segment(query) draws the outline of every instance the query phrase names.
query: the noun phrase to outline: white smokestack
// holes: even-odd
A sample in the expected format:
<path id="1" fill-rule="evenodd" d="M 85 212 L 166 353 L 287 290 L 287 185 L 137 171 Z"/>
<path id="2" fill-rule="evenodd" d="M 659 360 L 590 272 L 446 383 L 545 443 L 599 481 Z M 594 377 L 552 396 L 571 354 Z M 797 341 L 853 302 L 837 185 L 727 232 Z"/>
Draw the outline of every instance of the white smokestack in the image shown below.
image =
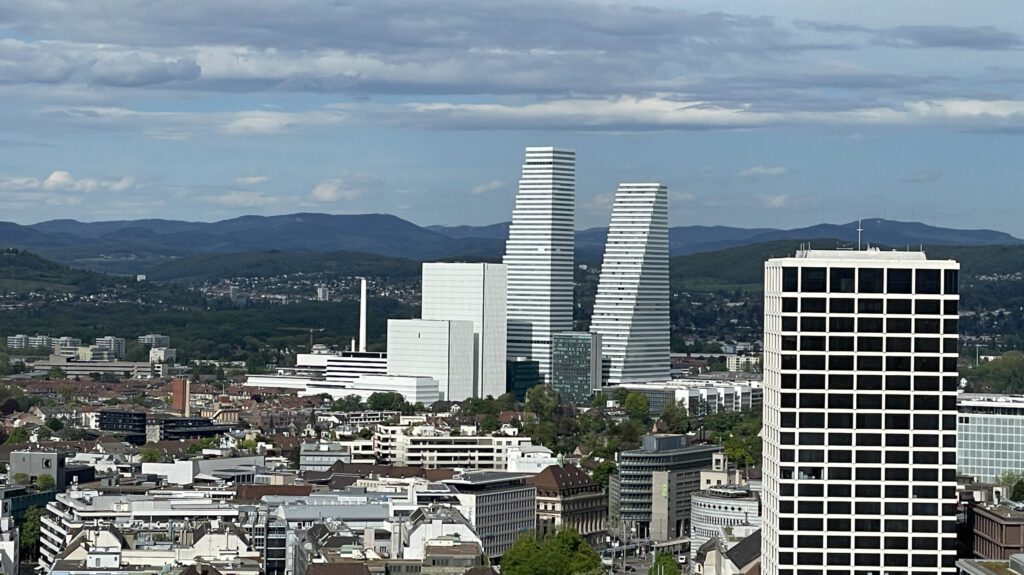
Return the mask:
<path id="1" fill-rule="evenodd" d="M 366 352 L 367 334 L 366 336 L 367 308 L 367 282 L 366 278 L 360 278 L 361 282 L 360 291 L 360 312 L 359 335 L 359 352 Z"/>

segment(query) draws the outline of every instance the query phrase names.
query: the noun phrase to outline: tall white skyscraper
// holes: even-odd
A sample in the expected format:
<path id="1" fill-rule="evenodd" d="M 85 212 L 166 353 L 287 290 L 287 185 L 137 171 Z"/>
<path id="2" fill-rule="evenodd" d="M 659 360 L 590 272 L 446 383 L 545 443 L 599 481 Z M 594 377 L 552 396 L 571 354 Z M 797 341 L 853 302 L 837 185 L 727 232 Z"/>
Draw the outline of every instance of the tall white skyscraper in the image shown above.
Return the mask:
<path id="1" fill-rule="evenodd" d="M 509 359 L 525 357 L 538 362 L 541 380 L 550 382 L 551 348 L 552 334 L 573 329 L 575 162 L 575 152 L 547 147 L 528 147 L 508 237 L 504 262 L 508 267 L 507 313 L 508 321 L 508 337 L 507 354 Z"/>
<path id="2" fill-rule="evenodd" d="M 669 251 L 668 244 L 668 189 L 660 183 L 622 183 L 615 196 L 590 330 L 601 335 L 605 369 L 605 385 L 670 381 Z"/>
<path id="3" fill-rule="evenodd" d="M 771 259 L 765 264 L 764 417 L 762 572 L 769 575 L 900 573 L 907 574 L 956 573 L 956 460 L 958 324 L 958 263 L 951 260 L 928 260 L 922 252 L 807 250 L 788 258 Z"/>
<path id="4" fill-rule="evenodd" d="M 424 263 L 422 270 L 422 318 L 428 320 L 454 320 L 469 321 L 473 324 L 475 364 L 473 397 L 498 397 L 506 392 L 506 356 L 507 322 L 506 306 L 507 268 L 504 264 L 486 263 Z"/>

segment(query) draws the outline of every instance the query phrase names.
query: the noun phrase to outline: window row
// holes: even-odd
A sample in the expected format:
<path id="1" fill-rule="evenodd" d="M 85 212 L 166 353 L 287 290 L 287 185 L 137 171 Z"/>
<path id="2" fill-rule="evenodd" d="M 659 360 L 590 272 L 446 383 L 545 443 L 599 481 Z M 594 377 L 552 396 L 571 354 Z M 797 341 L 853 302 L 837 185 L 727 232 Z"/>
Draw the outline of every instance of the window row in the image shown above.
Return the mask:
<path id="1" fill-rule="evenodd" d="M 935 499 L 955 500 L 955 486 L 916 485 L 912 487 L 906 484 L 888 483 L 884 485 L 857 485 L 855 491 L 850 484 L 834 482 L 842 480 L 848 481 L 852 480 L 850 468 L 830 468 L 828 474 L 830 482 L 827 486 L 821 483 L 800 482 L 799 485 L 785 480 L 792 479 L 792 468 L 782 468 L 784 481 L 779 484 L 779 493 L 782 498 L 791 498 L 798 494 L 802 498 L 806 497 L 851 498 L 876 498 L 883 497 L 888 500 L 899 499 Z M 896 477 L 903 477 L 898 481 L 907 481 L 906 469 L 900 470 L 886 470 L 886 481 L 896 481 Z M 884 495 L 868 495 L 883 491 Z"/>
<path id="2" fill-rule="evenodd" d="M 879 433 L 861 432 L 856 434 L 845 432 L 831 432 L 827 434 L 820 432 L 781 432 L 779 438 L 780 447 L 797 446 L 801 447 L 826 446 L 825 438 L 829 447 L 853 446 L 862 447 L 877 447 L 883 445 L 883 436 Z M 890 434 L 885 444 L 896 446 L 909 446 L 910 442 L 915 447 L 940 447 L 940 436 L 942 440 L 942 447 L 953 448 L 957 447 L 957 436 L 951 433 L 941 436 L 937 434 L 915 434 L 909 442 L 903 435 Z M 886 463 L 907 463 L 911 460 L 907 450 L 891 450 L 885 454 Z M 928 452 L 914 452 L 914 463 L 939 463 L 939 452 L 930 451 Z M 835 450 L 829 456 L 829 461 L 852 461 L 852 456 L 846 455 L 850 450 Z M 956 464 L 956 452 L 944 452 L 942 456 L 942 464 Z M 909 418 L 909 415 L 895 414 L 886 414 L 886 420 L 888 424 L 890 415 L 895 418 Z M 875 457 L 872 455 L 858 455 L 858 459 Z M 801 461 L 812 461 L 802 457 Z"/>
<path id="3" fill-rule="evenodd" d="M 784 267 L 782 275 L 782 292 L 833 293 L 879 293 L 902 294 L 958 294 L 958 270 L 864 268 Z"/>
<path id="4" fill-rule="evenodd" d="M 916 318 L 845 317 L 805 316 L 782 316 L 781 321 L 781 332 L 808 332 L 912 334 L 941 334 L 954 335 L 958 334 L 958 319 Z"/>
<path id="5" fill-rule="evenodd" d="M 786 390 L 795 390 L 798 386 L 802 390 L 837 390 L 880 391 L 884 389 L 888 391 L 931 391 L 956 392 L 959 385 L 959 377 L 954 375 L 940 377 L 932 375 L 895 375 L 830 373 L 826 375 L 822 373 L 782 373 L 780 377 L 781 389 Z"/>
<path id="6" fill-rule="evenodd" d="M 866 314 L 872 314 L 907 315 L 911 314 L 924 315 L 958 315 L 958 300 L 953 299 L 945 300 L 924 299 L 920 300 L 902 299 L 893 299 L 885 300 L 877 298 L 834 298 L 828 299 L 821 297 L 783 297 L 782 302 L 782 313 L 816 313 L 851 314 L 855 313 Z"/>
<path id="7" fill-rule="evenodd" d="M 955 504 L 893 502 L 867 501 L 850 502 L 845 501 L 781 500 L 779 504 L 779 512 L 786 514 L 812 514 L 847 515 L 851 514 L 862 515 L 898 515 L 933 516 L 939 516 L 941 510 L 944 515 L 955 516 Z M 838 547 L 849 547 L 849 542 Z M 849 487 L 847 484 L 840 487 Z M 848 495 L 839 497 L 851 497 Z"/>
<path id="8" fill-rule="evenodd" d="M 866 393 L 842 393 L 832 392 L 828 394 L 809 391 L 799 393 L 781 393 L 781 408 L 842 409 L 875 410 L 893 410 L 937 411 L 936 410 L 956 411 L 957 397 L 951 393 L 941 397 L 937 395 L 884 394 Z M 909 414 L 887 414 L 886 429 L 911 429 L 910 425 Z"/>
<path id="9" fill-rule="evenodd" d="M 879 413 L 850 413 L 836 412 L 827 414 L 823 412 L 806 412 L 798 413 L 784 410 L 780 414 L 780 427 L 786 429 L 810 428 L 849 429 L 883 429 L 883 416 Z M 912 429 L 916 431 L 937 431 L 941 430 L 956 431 L 956 414 L 942 415 L 913 413 Z M 903 445 L 909 445 L 909 438 L 905 436 L 896 435 L 887 440 L 887 445 L 900 445 L 899 438 L 903 437 Z"/>
<path id="10" fill-rule="evenodd" d="M 781 369 L 785 370 L 854 371 L 864 372 L 873 371 L 957 372 L 958 357 L 927 357 L 864 355 L 833 355 L 782 355 L 781 360 Z"/>
<path id="11" fill-rule="evenodd" d="M 860 336 L 786 335 L 781 335 L 781 347 L 783 351 L 878 352 L 903 353 L 958 353 L 958 338 L 952 337 L 943 338 L 935 337 Z"/>
<path id="12" fill-rule="evenodd" d="M 803 550 L 816 549 L 869 549 L 904 550 L 908 549 L 923 550 L 939 550 L 940 540 L 934 537 L 923 537 L 887 536 L 883 538 L 877 535 L 860 535 L 853 537 L 846 535 L 832 535 L 826 536 L 818 534 L 801 534 L 797 535 L 781 534 L 779 538 L 779 546 L 785 548 L 795 547 Z M 955 540 L 951 538 L 941 540 L 945 549 L 955 549 Z"/>
<path id="13" fill-rule="evenodd" d="M 882 450 L 868 450 L 852 451 L 848 449 L 843 449 L 826 451 L 822 449 L 805 449 L 808 445 L 800 444 L 801 449 L 780 449 L 779 463 L 826 463 L 842 463 L 879 464 L 883 463 L 883 455 Z M 910 464 L 912 459 L 914 465 L 940 465 L 940 453 L 936 451 L 915 451 L 911 458 L 911 452 L 903 450 L 884 455 L 885 464 Z M 915 436 L 923 438 L 928 437 L 933 441 L 915 441 L 914 447 L 937 447 L 937 436 Z M 955 465 L 955 452 L 949 451 L 942 459 L 942 465 Z M 870 446 L 868 442 L 858 443 L 858 446 Z M 951 474 L 955 470 L 949 469 Z"/>

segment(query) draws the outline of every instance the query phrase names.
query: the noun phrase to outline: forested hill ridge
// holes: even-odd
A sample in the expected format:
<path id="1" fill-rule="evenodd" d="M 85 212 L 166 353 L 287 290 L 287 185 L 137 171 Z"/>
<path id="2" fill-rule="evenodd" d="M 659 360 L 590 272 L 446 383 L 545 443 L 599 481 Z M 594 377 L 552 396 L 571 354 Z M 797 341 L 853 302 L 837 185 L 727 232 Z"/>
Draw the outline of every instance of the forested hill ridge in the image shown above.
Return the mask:
<path id="1" fill-rule="evenodd" d="M 423 261 L 448 258 L 498 260 L 503 253 L 508 223 L 485 226 L 420 226 L 389 214 L 338 215 L 314 213 L 299 213 L 279 216 L 245 216 L 217 222 L 193 222 L 153 219 L 85 223 L 72 220 L 54 220 L 26 226 L 0 221 L 0 246 L 24 249 L 79 268 L 129 275 L 148 272 L 173 260 L 196 254 L 225 254 L 267 251 L 327 253 L 358 252 Z M 748 229 L 724 226 L 685 226 L 670 228 L 670 255 L 686 255 L 772 241 L 834 238 L 849 245 L 857 239 L 857 221 L 840 224 L 824 224 L 788 230 L 769 228 Z M 862 220 L 864 241 L 901 248 L 925 245 L 1022 245 L 1024 240 L 994 230 L 963 230 L 879 219 Z M 576 258 L 581 263 L 600 263 L 607 229 L 593 228 L 576 232 Z"/>

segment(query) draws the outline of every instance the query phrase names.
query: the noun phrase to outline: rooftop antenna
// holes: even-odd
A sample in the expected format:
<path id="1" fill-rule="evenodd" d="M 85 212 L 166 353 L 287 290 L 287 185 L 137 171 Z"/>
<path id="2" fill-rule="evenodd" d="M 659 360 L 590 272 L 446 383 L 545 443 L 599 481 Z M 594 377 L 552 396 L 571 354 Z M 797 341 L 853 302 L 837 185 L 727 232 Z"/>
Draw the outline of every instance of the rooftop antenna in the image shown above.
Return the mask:
<path id="1" fill-rule="evenodd" d="M 857 247 L 858 251 L 861 251 L 861 244 L 863 228 L 862 227 L 862 220 L 858 218 L 858 222 L 857 233 L 858 243 Z"/>

